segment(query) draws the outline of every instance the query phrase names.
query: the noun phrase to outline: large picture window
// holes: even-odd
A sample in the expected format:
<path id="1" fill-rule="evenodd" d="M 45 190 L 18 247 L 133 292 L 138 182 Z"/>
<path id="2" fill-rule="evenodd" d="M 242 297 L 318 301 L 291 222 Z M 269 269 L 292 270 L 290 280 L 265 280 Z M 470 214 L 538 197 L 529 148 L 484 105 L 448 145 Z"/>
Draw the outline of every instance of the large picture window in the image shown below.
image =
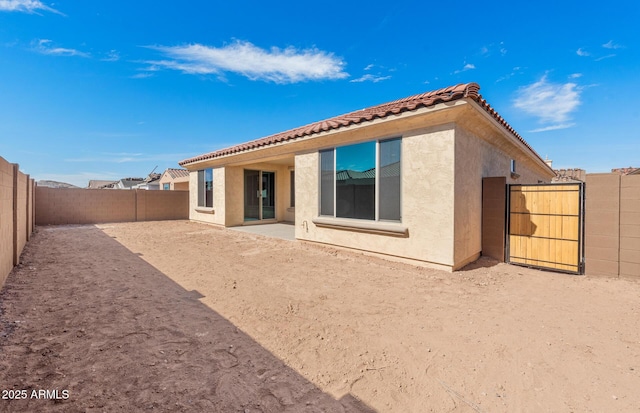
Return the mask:
<path id="1" fill-rule="evenodd" d="M 199 170 L 198 173 L 197 193 L 198 195 L 198 207 L 213 207 L 213 171 L 210 167 L 209 169 Z"/>
<path id="2" fill-rule="evenodd" d="M 367 142 L 320 151 L 320 215 L 354 219 L 401 221 L 400 178 L 401 142 L 399 138 Z"/>

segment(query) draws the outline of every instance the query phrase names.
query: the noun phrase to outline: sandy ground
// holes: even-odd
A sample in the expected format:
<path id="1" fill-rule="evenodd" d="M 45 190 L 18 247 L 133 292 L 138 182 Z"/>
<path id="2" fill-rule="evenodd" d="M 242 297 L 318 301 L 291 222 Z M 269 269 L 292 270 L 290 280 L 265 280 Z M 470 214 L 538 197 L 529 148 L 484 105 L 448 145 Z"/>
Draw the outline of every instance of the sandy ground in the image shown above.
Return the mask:
<path id="1" fill-rule="evenodd" d="M 574 276 L 522 268 L 485 260 L 453 274 L 383 260 L 335 248 L 262 237 L 184 221 L 39 228 L 0 294 L 0 386 L 4 396 L 15 396 L 15 390 L 28 390 L 24 400 L 0 400 L 0 411 L 56 411 L 337 412 L 640 412 L 640 281 Z M 48 398 L 33 398 L 32 390 L 50 390 Z"/>

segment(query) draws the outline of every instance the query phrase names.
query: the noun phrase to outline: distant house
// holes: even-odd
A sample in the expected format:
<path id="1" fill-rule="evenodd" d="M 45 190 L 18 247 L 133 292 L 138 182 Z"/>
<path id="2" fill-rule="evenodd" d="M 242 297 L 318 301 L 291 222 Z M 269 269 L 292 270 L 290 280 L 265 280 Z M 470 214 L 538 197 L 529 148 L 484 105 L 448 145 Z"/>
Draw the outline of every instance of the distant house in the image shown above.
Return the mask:
<path id="1" fill-rule="evenodd" d="M 498 113 L 479 95 L 479 84 L 467 83 L 395 100 L 178 162 L 190 172 L 190 219 L 229 227 L 286 221 L 295 223 L 295 239 L 345 247 L 398 257 L 442 269 L 455 270 L 477 259 L 482 250 L 482 185 L 484 177 L 502 177 L 507 184 L 550 182 L 555 175 L 552 169 Z"/>
<path id="2" fill-rule="evenodd" d="M 110 188 L 113 189 L 128 189 L 126 190 L 134 189 L 135 186 L 144 182 L 145 178 L 124 178 L 114 182 Z"/>
<path id="3" fill-rule="evenodd" d="M 90 180 L 87 187 L 89 189 L 104 189 L 110 187 L 112 187 L 115 183 L 115 181 L 111 180 Z"/>
<path id="4" fill-rule="evenodd" d="M 161 175 L 157 173 L 152 173 L 141 183 L 137 184 L 132 187 L 132 189 L 155 190 L 160 190 L 160 184 L 159 182 Z"/>
<path id="5" fill-rule="evenodd" d="M 60 188 L 78 188 L 77 186 L 63 182 L 48 180 L 41 180 L 36 183 L 38 187 Z"/>
<path id="6" fill-rule="evenodd" d="M 569 169 L 560 169 L 554 170 L 557 176 L 552 179 L 552 182 L 557 183 L 586 182 L 586 171 L 582 169 L 578 168 L 571 168 Z"/>
<path id="7" fill-rule="evenodd" d="M 163 173 L 159 181 L 161 190 L 189 190 L 189 170 L 184 169 L 167 168 Z"/>
<path id="8" fill-rule="evenodd" d="M 625 168 L 616 168 L 611 170 L 612 173 L 614 173 L 622 175 L 633 175 L 640 174 L 640 168 L 632 167 L 629 167 Z"/>

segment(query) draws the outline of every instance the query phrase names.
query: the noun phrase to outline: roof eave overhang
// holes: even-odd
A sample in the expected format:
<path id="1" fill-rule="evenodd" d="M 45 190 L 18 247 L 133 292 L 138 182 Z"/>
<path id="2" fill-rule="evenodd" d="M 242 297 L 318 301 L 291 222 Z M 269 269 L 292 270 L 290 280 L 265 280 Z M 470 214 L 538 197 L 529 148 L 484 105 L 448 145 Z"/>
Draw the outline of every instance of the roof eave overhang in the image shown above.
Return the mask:
<path id="1" fill-rule="evenodd" d="M 461 107 L 467 104 L 466 98 L 453 101 L 441 103 L 435 105 L 371 120 L 326 131 L 322 131 L 298 138 L 270 144 L 258 147 L 189 162 L 182 161 L 181 166 L 189 170 L 243 163 L 253 160 L 263 160 L 277 156 L 294 155 L 301 152 L 322 149 L 333 145 L 329 142 L 330 137 L 353 134 L 357 131 L 379 127 L 384 130 L 383 125 L 403 124 L 397 128 L 390 127 L 386 130 L 396 130 L 396 132 L 388 132 L 389 135 L 411 130 L 447 123 L 455 121 L 456 111 L 451 110 L 456 107 Z M 370 135 L 359 140 L 365 140 L 372 139 Z M 290 149 L 284 151 L 285 147 Z M 446 115 L 438 116 L 445 113 Z"/>

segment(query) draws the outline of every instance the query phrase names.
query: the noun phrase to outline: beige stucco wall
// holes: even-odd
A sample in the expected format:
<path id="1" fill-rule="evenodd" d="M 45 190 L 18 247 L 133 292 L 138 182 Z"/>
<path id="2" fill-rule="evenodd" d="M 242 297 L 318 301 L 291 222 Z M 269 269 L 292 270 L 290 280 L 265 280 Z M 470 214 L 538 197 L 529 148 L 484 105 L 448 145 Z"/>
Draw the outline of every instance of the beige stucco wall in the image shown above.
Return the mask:
<path id="1" fill-rule="evenodd" d="M 213 208 L 203 208 L 197 207 L 198 201 L 198 171 L 190 171 L 189 178 L 189 219 L 202 222 L 220 225 L 225 225 L 225 167 L 213 168 Z"/>
<path id="2" fill-rule="evenodd" d="M 296 238 L 304 240 L 337 245 L 448 266 L 453 266 L 453 243 L 454 239 L 453 224 L 454 191 L 452 183 L 454 178 L 454 131 L 452 123 L 442 126 L 415 130 L 403 134 L 401 168 L 402 224 L 408 228 L 408 237 L 402 237 L 319 227 L 311 221 L 318 216 L 319 182 L 319 153 L 314 152 L 296 156 L 295 168 L 296 172 Z"/>
<path id="3" fill-rule="evenodd" d="M 532 184 L 540 181 L 549 182 L 551 175 L 532 164 L 516 145 L 509 146 L 505 144 L 497 147 L 461 126 L 456 124 L 455 131 L 455 221 L 454 223 L 455 245 L 454 263 L 457 268 L 477 258 L 482 249 L 482 177 L 506 177 L 507 184 Z M 513 179 L 510 172 L 512 158 L 516 160 L 516 171 L 521 177 Z M 499 134 L 500 130 L 496 130 L 494 134 Z"/>

